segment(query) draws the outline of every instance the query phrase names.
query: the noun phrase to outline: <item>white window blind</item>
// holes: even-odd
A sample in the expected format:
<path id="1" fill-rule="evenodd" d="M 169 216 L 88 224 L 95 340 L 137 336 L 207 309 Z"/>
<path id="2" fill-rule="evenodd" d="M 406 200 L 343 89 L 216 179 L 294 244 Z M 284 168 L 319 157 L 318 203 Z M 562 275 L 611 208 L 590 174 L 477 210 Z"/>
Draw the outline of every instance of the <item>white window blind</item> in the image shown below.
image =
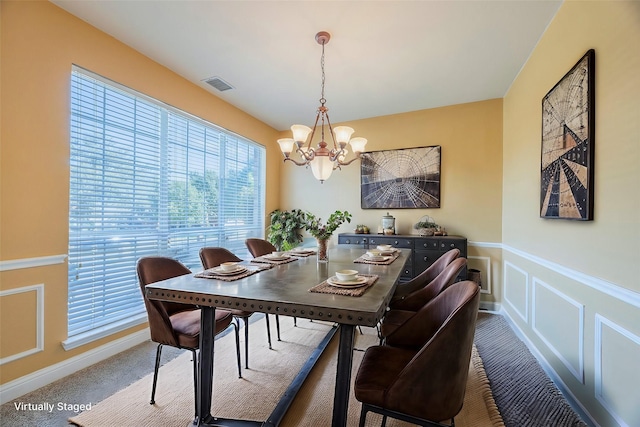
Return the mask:
<path id="1" fill-rule="evenodd" d="M 247 237 L 263 236 L 265 163 L 265 147 L 74 66 L 71 78 L 71 104 L 68 335 L 72 337 L 122 322 L 145 311 L 136 273 L 136 262 L 141 256 L 154 255 L 169 256 L 178 259 L 194 270 L 201 269 L 198 251 L 203 246 L 223 246 L 242 257 L 248 257 L 244 242 Z"/>

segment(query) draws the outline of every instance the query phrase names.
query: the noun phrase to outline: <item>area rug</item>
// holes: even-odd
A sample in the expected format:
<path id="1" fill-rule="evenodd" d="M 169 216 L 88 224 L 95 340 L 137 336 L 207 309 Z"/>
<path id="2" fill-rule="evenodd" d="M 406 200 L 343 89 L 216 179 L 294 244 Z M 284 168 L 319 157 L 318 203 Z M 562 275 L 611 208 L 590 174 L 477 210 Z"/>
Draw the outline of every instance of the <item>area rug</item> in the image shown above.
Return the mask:
<path id="1" fill-rule="evenodd" d="M 293 378 L 331 327 L 329 323 L 298 319 L 296 328 L 291 322 L 281 322 L 281 341 L 275 341 L 272 350 L 268 348 L 264 332 L 264 319 L 251 325 L 249 347 L 250 369 L 243 369 L 243 379 L 237 377 L 234 338 L 231 333 L 215 342 L 214 394 L 211 413 L 219 417 L 258 420 L 266 419 Z M 187 352 L 160 368 L 155 406 L 149 404 L 152 375 L 143 378 L 69 420 L 73 424 L 85 427 L 113 425 L 157 425 L 186 427 L 193 418 L 194 411 L 191 354 Z M 282 422 L 281 427 L 326 426 L 331 424 L 331 420 L 338 338 L 337 334 L 308 377 Z M 471 362 L 465 402 L 461 412 L 455 419 L 457 427 L 504 427 L 493 398 L 482 362 L 474 346 Z M 352 382 L 363 355 L 363 350 L 378 343 L 374 328 L 362 328 L 362 333 L 356 332 Z M 357 427 L 361 407 L 351 392 L 347 425 Z M 380 417 L 370 413 L 367 418 L 367 426 L 380 426 Z M 410 424 L 390 419 L 387 427 L 404 427 Z"/>

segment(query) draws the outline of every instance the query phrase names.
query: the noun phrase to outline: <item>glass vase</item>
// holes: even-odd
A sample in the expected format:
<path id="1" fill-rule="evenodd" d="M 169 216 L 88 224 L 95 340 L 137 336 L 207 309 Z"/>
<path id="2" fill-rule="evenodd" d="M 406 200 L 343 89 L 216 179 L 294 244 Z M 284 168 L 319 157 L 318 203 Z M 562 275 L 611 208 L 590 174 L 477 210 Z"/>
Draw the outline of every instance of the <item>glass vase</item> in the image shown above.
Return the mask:
<path id="1" fill-rule="evenodd" d="M 328 253 L 328 243 L 329 239 L 317 239 L 317 247 L 318 245 L 317 254 L 317 258 L 318 262 L 322 263 L 326 263 L 329 262 Z"/>

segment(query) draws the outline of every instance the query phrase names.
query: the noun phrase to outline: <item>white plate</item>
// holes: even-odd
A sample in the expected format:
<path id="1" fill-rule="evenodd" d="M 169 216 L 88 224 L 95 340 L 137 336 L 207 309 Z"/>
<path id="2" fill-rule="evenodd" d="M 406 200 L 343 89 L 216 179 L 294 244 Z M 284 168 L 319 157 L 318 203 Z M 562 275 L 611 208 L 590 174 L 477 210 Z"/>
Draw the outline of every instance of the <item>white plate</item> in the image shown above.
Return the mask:
<path id="1" fill-rule="evenodd" d="M 224 270 L 220 267 L 214 267 L 212 270 L 215 274 L 220 275 L 232 275 L 239 274 L 244 272 L 248 269 L 247 268 L 243 266 L 235 266 L 237 267 L 231 270 Z"/>
<path id="2" fill-rule="evenodd" d="M 384 256 L 374 256 L 366 255 L 366 257 L 365 258 L 370 261 L 372 261 L 379 262 L 386 261 L 391 258 Z"/>
<path id="3" fill-rule="evenodd" d="M 382 256 L 390 256 L 394 255 L 395 251 L 394 249 L 389 249 L 391 250 L 384 250 L 380 252 Z"/>
<path id="4" fill-rule="evenodd" d="M 279 256 L 268 254 L 266 255 L 265 255 L 262 257 L 269 260 L 278 261 L 285 260 L 289 258 L 289 256 L 285 255 Z"/>
<path id="5" fill-rule="evenodd" d="M 341 281 L 335 276 L 333 276 L 327 279 L 327 283 L 333 286 L 344 288 L 353 288 L 360 287 L 365 285 L 368 279 L 367 277 L 357 276 L 356 280 L 346 281 Z"/>
<path id="6" fill-rule="evenodd" d="M 294 254 L 305 254 L 310 253 L 315 251 L 313 249 L 299 248 L 295 248 L 290 251 L 290 252 Z"/>

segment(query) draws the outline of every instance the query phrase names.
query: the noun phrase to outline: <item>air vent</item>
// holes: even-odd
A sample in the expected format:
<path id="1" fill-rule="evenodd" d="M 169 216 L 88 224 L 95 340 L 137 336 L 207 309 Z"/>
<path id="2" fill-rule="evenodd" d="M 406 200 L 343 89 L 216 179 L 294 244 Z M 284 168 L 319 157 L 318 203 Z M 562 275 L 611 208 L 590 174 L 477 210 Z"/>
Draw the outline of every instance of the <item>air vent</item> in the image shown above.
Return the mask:
<path id="1" fill-rule="evenodd" d="M 219 77 L 213 77 L 206 79 L 203 81 L 218 90 L 222 92 L 231 89 L 233 89 L 233 87 Z"/>

